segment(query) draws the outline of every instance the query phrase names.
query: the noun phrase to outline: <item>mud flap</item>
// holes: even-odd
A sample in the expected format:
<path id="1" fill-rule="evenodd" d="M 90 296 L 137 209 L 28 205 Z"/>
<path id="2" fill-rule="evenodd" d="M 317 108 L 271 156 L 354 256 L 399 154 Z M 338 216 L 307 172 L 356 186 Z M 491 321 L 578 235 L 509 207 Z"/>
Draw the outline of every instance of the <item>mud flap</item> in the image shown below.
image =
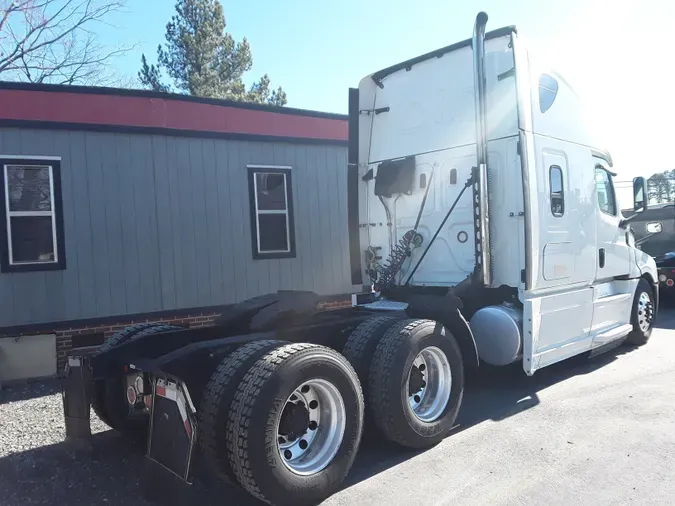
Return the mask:
<path id="1" fill-rule="evenodd" d="M 153 398 L 148 439 L 148 446 L 143 471 L 142 488 L 146 499 L 163 504 L 178 504 L 185 499 L 189 489 L 188 485 L 192 483 L 191 466 L 197 435 L 196 411 L 192 402 L 185 384 L 177 380 L 166 378 L 156 378 L 153 383 Z"/>
<path id="2" fill-rule="evenodd" d="M 66 363 L 65 376 L 62 383 L 62 396 L 65 422 L 66 440 L 70 442 L 85 441 L 91 437 L 90 416 L 90 403 L 93 384 L 91 370 L 88 357 L 69 356 Z"/>

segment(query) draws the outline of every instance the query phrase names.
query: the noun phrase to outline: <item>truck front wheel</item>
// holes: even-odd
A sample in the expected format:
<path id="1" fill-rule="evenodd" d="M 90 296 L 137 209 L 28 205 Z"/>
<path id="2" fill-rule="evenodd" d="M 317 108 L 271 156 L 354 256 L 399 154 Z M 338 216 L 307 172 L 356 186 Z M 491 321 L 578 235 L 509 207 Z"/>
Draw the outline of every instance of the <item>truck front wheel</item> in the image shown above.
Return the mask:
<path id="1" fill-rule="evenodd" d="M 257 498 L 277 506 L 317 504 L 337 490 L 353 464 L 362 434 L 364 405 L 360 384 L 355 372 L 347 360 L 333 350 L 317 345 L 300 343 L 278 347 L 260 358 L 246 374 L 236 391 L 228 419 L 228 451 L 231 467 L 238 481 L 246 490 Z"/>
<path id="2" fill-rule="evenodd" d="M 633 330 L 628 336 L 626 340 L 627 344 L 638 346 L 646 344 L 651 336 L 656 311 L 652 288 L 647 280 L 641 279 L 638 284 L 635 295 L 633 305 L 631 316 L 631 323 L 633 326 Z"/>
<path id="3" fill-rule="evenodd" d="M 447 328 L 435 321 L 408 319 L 391 326 L 378 344 L 370 370 L 369 389 L 370 410 L 373 414 L 378 427 L 386 438 L 402 446 L 412 448 L 425 448 L 435 445 L 448 435 L 452 429 L 460 407 L 463 394 L 464 382 L 463 362 L 458 344 Z"/>

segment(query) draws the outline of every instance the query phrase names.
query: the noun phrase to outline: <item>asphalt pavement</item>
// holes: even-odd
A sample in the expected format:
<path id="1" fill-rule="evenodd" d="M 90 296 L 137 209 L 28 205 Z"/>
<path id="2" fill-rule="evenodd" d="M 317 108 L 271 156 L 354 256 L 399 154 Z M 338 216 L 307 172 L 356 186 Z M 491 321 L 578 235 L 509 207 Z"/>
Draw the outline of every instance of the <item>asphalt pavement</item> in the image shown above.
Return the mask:
<path id="1" fill-rule="evenodd" d="M 435 448 L 416 454 L 365 452 L 349 480 L 350 486 L 323 503 L 327 506 L 366 504 L 370 506 L 413 505 L 435 506 L 454 505 L 615 505 L 622 504 L 675 505 L 675 309 L 661 312 L 649 344 L 641 348 L 622 347 L 593 359 L 560 363 L 528 377 L 516 370 L 496 371 L 467 388 L 458 431 Z"/>
<path id="2" fill-rule="evenodd" d="M 369 506 L 417 505 L 432 506 L 450 505 L 585 504 L 675 504 L 675 310 L 663 310 L 649 344 L 641 348 L 622 347 L 594 359 L 568 361 L 537 372 L 533 377 L 526 377 L 518 367 L 485 372 L 467 386 L 456 432 L 435 448 L 422 452 L 408 452 L 367 440 L 343 489 L 325 502 L 326 506 L 365 504 Z M 94 419 L 92 448 L 79 451 L 64 443 L 60 393 L 54 381 L 4 389 L 0 394 L 0 505 L 9 506 L 29 504 L 148 505 L 141 497 L 139 483 L 143 458 L 141 449 L 135 447 Z M 198 481 L 185 504 L 253 506 L 261 504 L 235 490 L 206 481 Z"/>

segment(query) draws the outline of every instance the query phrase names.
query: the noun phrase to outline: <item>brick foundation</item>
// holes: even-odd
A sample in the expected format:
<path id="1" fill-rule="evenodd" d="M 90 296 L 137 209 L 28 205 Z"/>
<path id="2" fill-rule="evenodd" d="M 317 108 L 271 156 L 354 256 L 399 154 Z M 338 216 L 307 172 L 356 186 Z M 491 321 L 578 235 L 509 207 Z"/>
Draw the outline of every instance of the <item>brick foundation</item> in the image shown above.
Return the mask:
<path id="1" fill-rule="evenodd" d="M 318 309 L 323 310 L 329 310 L 342 309 L 347 308 L 352 306 L 351 297 L 345 299 L 341 299 L 322 302 L 318 304 Z"/>

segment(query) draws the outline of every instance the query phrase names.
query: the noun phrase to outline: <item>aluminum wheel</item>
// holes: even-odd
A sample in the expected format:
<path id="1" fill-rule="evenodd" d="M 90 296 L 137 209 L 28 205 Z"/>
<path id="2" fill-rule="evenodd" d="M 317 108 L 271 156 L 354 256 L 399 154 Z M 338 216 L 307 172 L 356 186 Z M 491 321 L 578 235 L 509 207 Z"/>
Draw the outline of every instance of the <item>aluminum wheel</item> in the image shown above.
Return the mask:
<path id="1" fill-rule="evenodd" d="M 450 399 L 452 380 L 451 370 L 448 359 L 443 351 L 436 347 L 427 347 L 418 354 L 414 361 L 408 376 L 408 388 L 409 406 L 415 417 L 424 422 L 433 422 L 442 415 Z"/>
<path id="2" fill-rule="evenodd" d="M 650 296 L 647 292 L 642 292 L 639 297 L 638 301 L 637 314 L 638 326 L 643 333 L 648 331 L 653 323 L 654 315 L 654 310 L 653 303 Z"/>
<path id="3" fill-rule="evenodd" d="M 300 475 L 311 475 L 319 472 L 328 466 L 335 456 L 343 439 L 346 423 L 346 411 L 342 396 L 336 386 L 324 379 L 314 379 L 304 383 L 293 392 L 286 402 L 277 426 L 277 438 L 279 451 L 285 465 L 293 472 Z"/>

